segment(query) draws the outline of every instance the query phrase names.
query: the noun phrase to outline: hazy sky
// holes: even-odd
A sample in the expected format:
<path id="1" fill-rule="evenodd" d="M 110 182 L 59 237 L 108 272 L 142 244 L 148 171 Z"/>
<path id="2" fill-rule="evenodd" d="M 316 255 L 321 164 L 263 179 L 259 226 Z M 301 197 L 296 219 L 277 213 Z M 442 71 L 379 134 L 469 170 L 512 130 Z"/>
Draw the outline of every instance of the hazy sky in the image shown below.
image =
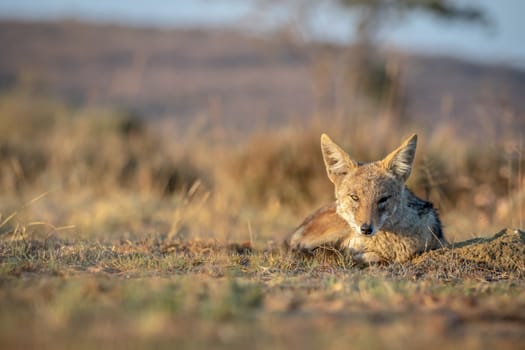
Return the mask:
<path id="1" fill-rule="evenodd" d="M 440 22 L 430 16 L 417 14 L 406 17 L 401 21 L 388 27 L 381 35 L 381 42 L 386 45 L 401 47 L 413 51 L 457 56 L 483 62 L 507 63 L 525 69 L 525 0 L 458 0 L 457 3 L 477 5 L 486 10 L 492 23 L 489 28 L 451 22 Z M 254 11 L 250 0 L 196 0 L 192 1 L 164 0 L 90 0 L 0 0 L 0 17 L 9 18 L 41 19 L 72 18 L 91 21 L 112 22 L 137 25 L 181 27 L 237 25 Z M 338 41 L 345 40 L 351 36 L 352 24 L 346 16 L 337 11 L 320 12 L 313 19 L 310 32 L 316 36 Z M 277 11 L 266 16 L 270 23 L 277 22 L 286 15 Z"/>

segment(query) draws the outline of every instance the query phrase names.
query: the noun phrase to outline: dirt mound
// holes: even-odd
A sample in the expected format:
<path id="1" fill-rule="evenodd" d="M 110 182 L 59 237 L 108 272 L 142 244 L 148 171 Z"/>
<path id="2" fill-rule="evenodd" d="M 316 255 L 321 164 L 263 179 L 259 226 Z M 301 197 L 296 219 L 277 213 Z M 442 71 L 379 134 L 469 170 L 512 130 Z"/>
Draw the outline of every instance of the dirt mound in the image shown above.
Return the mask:
<path id="1" fill-rule="evenodd" d="M 453 244 L 449 247 L 429 252 L 416 257 L 410 263 L 419 274 L 430 275 L 442 278 L 481 277 L 487 279 L 517 277 L 525 277 L 525 231 L 506 229 L 488 238 L 476 238 Z"/>

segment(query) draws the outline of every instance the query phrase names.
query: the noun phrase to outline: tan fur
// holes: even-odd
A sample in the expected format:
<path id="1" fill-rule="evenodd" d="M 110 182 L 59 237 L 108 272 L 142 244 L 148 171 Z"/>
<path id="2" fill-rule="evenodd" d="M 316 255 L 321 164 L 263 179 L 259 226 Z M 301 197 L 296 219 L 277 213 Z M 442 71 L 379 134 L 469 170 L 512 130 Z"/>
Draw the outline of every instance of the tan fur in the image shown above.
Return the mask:
<path id="1" fill-rule="evenodd" d="M 364 164 L 356 162 L 324 133 L 321 137 L 321 147 L 328 177 L 335 186 L 335 202 L 320 209 L 309 216 L 292 234 L 288 241 L 289 246 L 294 250 L 312 250 L 321 246 L 329 245 L 343 250 L 352 256 L 357 262 L 403 262 L 424 251 L 441 247 L 447 244 L 442 233 L 440 220 L 431 203 L 419 199 L 406 188 L 405 183 L 410 174 L 417 144 L 417 135 L 412 135 L 403 144 L 380 161 Z"/>

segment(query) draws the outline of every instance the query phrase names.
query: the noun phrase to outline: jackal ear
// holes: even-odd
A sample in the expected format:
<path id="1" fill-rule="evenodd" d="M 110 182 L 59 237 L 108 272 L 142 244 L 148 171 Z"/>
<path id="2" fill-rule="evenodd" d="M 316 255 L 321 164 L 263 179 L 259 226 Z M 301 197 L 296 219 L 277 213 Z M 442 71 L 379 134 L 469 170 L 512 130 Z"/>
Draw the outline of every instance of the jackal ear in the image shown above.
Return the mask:
<path id="1" fill-rule="evenodd" d="M 410 175 L 415 154 L 417 143 L 417 136 L 418 135 L 414 134 L 407 139 L 395 150 L 385 157 L 382 161 L 383 165 L 386 169 L 400 180 L 404 182 L 407 180 Z"/>
<path id="2" fill-rule="evenodd" d="M 330 137 L 323 133 L 321 136 L 321 148 L 327 174 L 332 183 L 336 184 L 340 180 L 342 176 L 346 175 L 353 169 L 357 167 L 357 163 L 350 158 L 347 153 L 331 140 Z"/>

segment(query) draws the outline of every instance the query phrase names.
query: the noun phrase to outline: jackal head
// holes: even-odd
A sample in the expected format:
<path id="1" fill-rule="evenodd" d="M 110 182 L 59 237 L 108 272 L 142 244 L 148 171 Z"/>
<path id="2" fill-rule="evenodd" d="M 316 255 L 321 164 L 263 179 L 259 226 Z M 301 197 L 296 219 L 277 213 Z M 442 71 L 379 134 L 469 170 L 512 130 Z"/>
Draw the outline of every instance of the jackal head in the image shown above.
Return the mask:
<path id="1" fill-rule="evenodd" d="M 362 164 L 351 159 L 348 154 L 330 139 L 327 135 L 323 134 L 321 138 L 321 148 L 328 176 L 335 187 L 335 193 L 338 213 L 355 231 L 364 235 L 371 236 L 378 232 L 388 220 L 395 220 L 395 214 L 401 201 L 405 187 L 405 183 L 411 173 L 417 142 L 417 135 L 414 134 L 406 140 L 396 149 L 383 159 L 378 161 Z"/>

